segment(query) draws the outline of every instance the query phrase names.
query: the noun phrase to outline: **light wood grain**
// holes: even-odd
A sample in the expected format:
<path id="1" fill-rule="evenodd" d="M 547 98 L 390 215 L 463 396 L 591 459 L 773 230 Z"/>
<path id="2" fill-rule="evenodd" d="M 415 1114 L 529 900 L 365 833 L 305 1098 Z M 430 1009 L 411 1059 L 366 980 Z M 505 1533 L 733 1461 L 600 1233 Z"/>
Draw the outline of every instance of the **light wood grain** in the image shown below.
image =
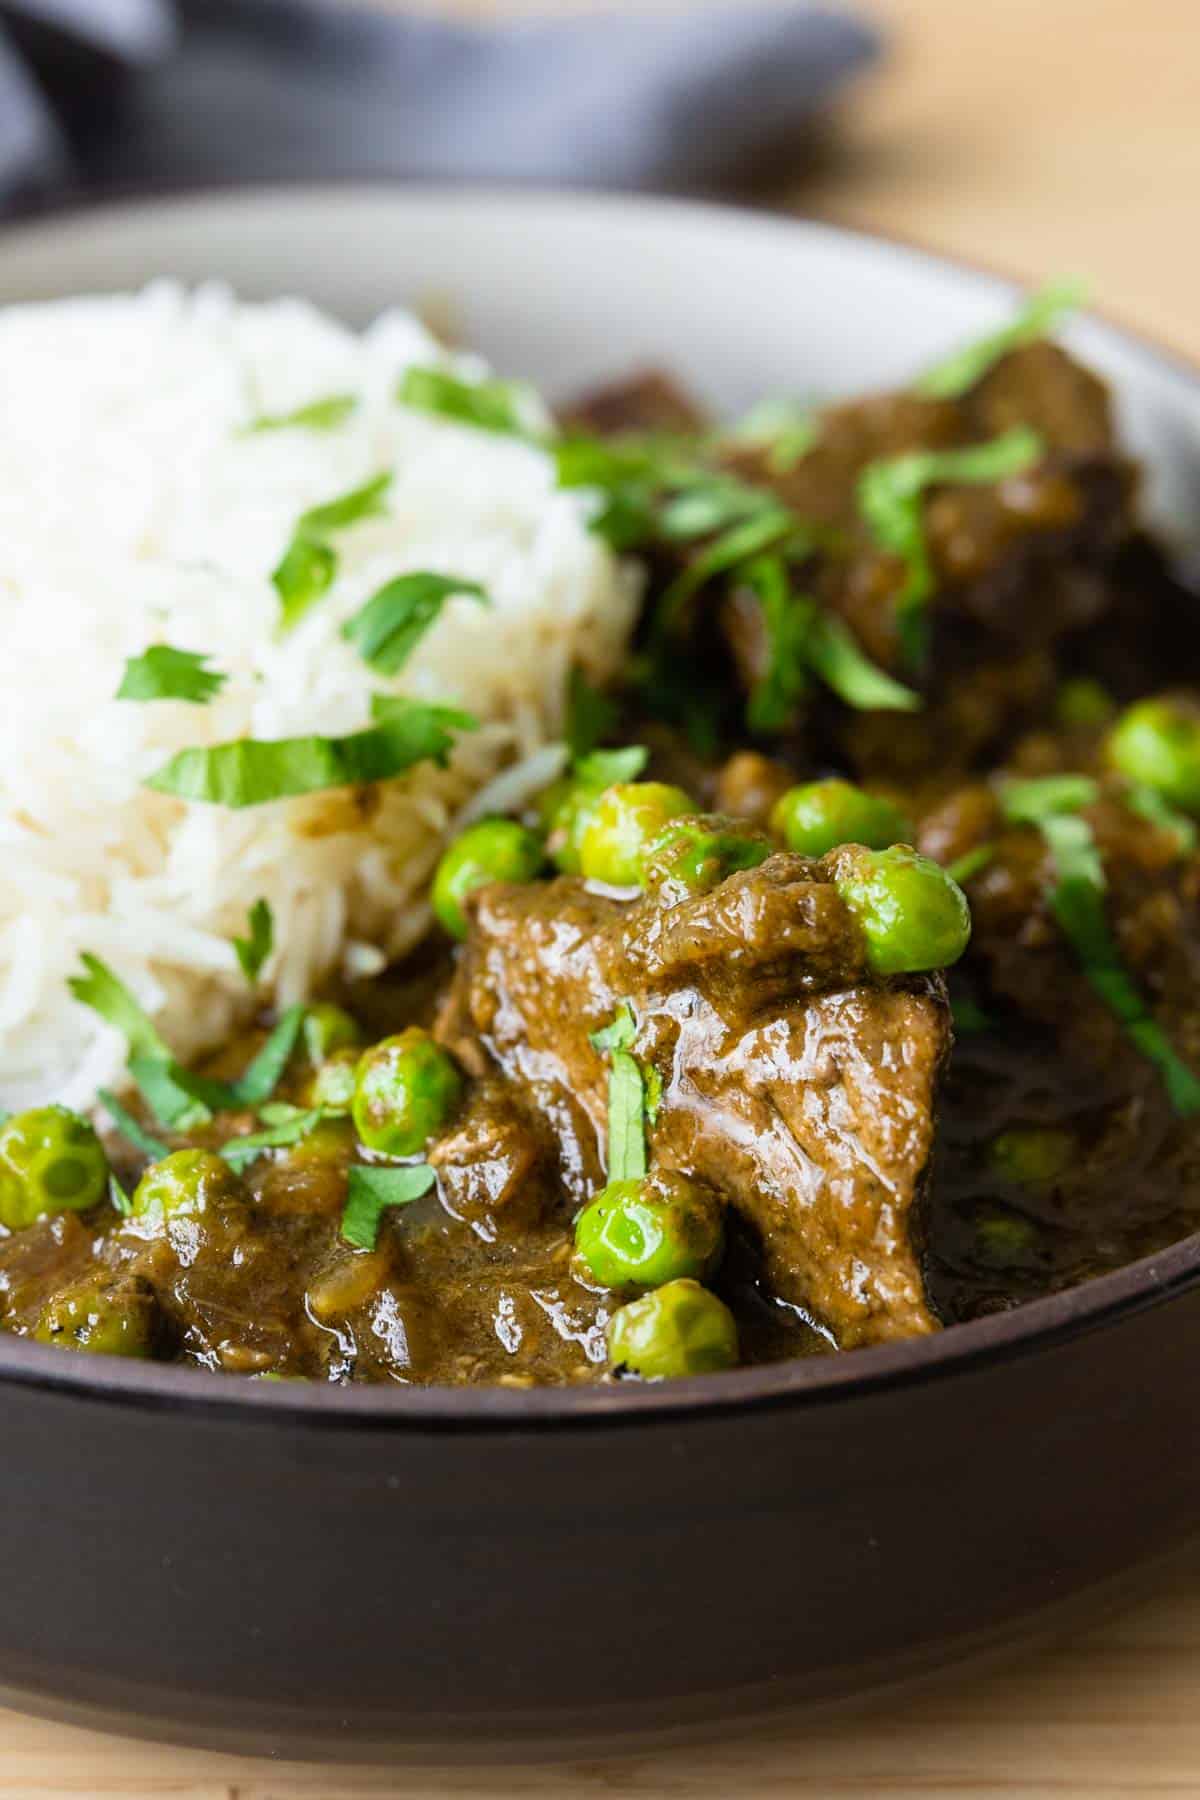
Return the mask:
<path id="1" fill-rule="evenodd" d="M 1104 307 L 1200 356 L 1200 235 L 1195 224 L 1200 175 L 1200 0 L 879 0 L 868 5 L 893 36 L 893 57 L 848 104 L 835 152 L 812 174 L 783 170 L 771 197 L 800 211 L 902 235 L 1019 273 L 1084 272 Z M 551 1800 L 620 1795 L 650 1800 L 1052 1800 L 1200 1795 L 1200 1570 L 1200 1563 L 1165 1592 L 1070 1643 L 1024 1655 L 1009 1668 L 942 1681 L 917 1699 L 876 1703 L 865 1715 L 773 1731 L 755 1740 L 563 1769 L 360 1771 L 293 1767 L 138 1744 L 0 1713 L 0 1800 L 348 1800 L 349 1796 L 391 1794 L 407 1800 Z M 517 0 L 459 0 L 458 12 L 496 12 Z"/>

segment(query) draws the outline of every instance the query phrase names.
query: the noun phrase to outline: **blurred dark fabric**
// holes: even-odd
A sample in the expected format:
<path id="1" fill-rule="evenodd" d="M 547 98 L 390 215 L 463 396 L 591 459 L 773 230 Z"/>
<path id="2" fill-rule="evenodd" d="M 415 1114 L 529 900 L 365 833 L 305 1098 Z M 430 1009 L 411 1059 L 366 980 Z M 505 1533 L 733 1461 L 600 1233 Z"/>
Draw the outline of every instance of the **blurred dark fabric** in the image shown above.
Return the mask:
<path id="1" fill-rule="evenodd" d="M 875 35 L 852 15 L 818 5 L 737 3 L 649 13 L 530 18 L 476 25 L 312 0 L 0 0 L 0 205 L 97 192 L 257 179 L 396 175 L 669 189 L 721 186 L 800 133 L 846 78 L 876 54 Z"/>

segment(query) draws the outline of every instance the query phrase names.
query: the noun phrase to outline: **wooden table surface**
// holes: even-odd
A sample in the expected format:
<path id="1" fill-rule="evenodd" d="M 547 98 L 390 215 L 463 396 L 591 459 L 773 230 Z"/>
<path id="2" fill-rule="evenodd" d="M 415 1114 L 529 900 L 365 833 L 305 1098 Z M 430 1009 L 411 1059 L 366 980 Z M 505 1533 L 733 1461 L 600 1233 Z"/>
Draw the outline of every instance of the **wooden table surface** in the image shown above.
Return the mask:
<path id="1" fill-rule="evenodd" d="M 892 57 L 848 102 L 834 144 L 810 174 L 784 171 L 770 198 L 801 212 L 896 233 L 1018 273 L 1082 272 L 1091 277 L 1098 305 L 1200 356 L 1200 105 L 1200 0 L 861 0 L 892 33 Z M 360 1794 L 468 1800 L 523 1796 L 569 1800 L 614 1793 L 654 1800 L 770 1800 L 787 1795 L 869 1800 L 1097 1800 L 1106 1796 L 1200 1796 L 1200 1560 L 1166 1590 L 1068 1644 L 1025 1654 L 1011 1667 L 945 1679 L 917 1699 L 881 1703 L 856 1718 L 777 1729 L 755 1741 L 561 1769 L 396 1772 L 294 1767 L 139 1744 L 0 1713 L 0 1800 L 70 1796 L 203 1800 L 334 1800 Z M 462 11 L 496 11 L 508 0 L 461 0 Z"/>

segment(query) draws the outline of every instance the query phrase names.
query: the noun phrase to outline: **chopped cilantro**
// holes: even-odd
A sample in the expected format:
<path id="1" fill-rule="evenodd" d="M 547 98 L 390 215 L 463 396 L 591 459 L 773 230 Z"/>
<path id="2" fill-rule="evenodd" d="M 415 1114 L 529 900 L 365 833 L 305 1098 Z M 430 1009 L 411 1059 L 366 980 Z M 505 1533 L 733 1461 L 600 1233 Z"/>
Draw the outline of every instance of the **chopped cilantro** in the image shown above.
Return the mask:
<path id="1" fill-rule="evenodd" d="M 1050 896 L 1050 907 L 1090 986 L 1121 1024 L 1134 1046 L 1158 1069 L 1174 1111 L 1185 1117 L 1200 1111 L 1200 1080 L 1173 1048 L 1126 967 L 1108 921 L 1104 898 L 1107 885 L 1102 862 L 1090 825 L 1078 812 L 1096 798 L 1097 784 L 1088 777 L 1065 775 L 1012 784 L 1000 796 L 1006 818 L 1038 827 L 1054 860 L 1056 880 Z"/>
<path id="2" fill-rule="evenodd" d="M 120 1134 L 150 1161 L 160 1161 L 170 1154 L 170 1146 L 148 1133 L 107 1089 L 99 1089 L 98 1099 Z"/>
<path id="3" fill-rule="evenodd" d="M 341 1236 L 345 1242 L 365 1250 L 374 1250 L 383 1212 L 390 1207 L 409 1204 L 428 1192 L 437 1180 L 434 1169 L 423 1163 L 394 1168 L 354 1165 L 349 1169 L 348 1196 L 341 1223 Z"/>
<path id="4" fill-rule="evenodd" d="M 1099 792 L 1098 785 L 1091 777 L 1073 774 L 1064 774 L 1012 782 L 1005 787 L 1001 799 L 1004 815 L 1010 822 L 1040 825 L 1049 817 L 1076 812 L 1096 801 Z"/>
<path id="5" fill-rule="evenodd" d="M 376 696 L 373 702 L 374 726 L 343 737 L 313 736 L 274 740 L 238 739 L 218 745 L 181 750 L 145 783 L 152 789 L 193 802 L 243 808 L 331 789 L 392 779 L 425 759 L 445 765 L 456 732 L 473 729 L 477 721 L 464 712 L 387 696 Z"/>
<path id="6" fill-rule="evenodd" d="M 248 916 L 248 937 L 235 936 L 232 941 L 239 963 L 248 983 L 254 984 L 272 951 L 274 942 L 274 924 L 272 911 L 268 902 L 260 897 L 251 906 Z"/>
<path id="7" fill-rule="evenodd" d="M 131 1197 L 125 1190 L 115 1174 L 110 1173 L 109 1180 L 109 1193 L 110 1203 L 118 1214 L 122 1216 L 129 1216 L 133 1210 Z"/>
<path id="8" fill-rule="evenodd" d="M 331 587 L 337 571 L 337 553 L 327 541 L 329 536 L 382 513 L 384 498 L 392 482 L 391 471 L 385 471 L 356 488 L 307 510 L 301 517 L 271 578 L 281 601 L 283 629 L 289 629 Z"/>
<path id="9" fill-rule="evenodd" d="M 311 540 L 321 540 L 331 533 L 347 529 L 359 523 L 384 513 L 384 502 L 393 478 L 391 472 L 385 470 L 352 490 L 307 510 L 302 516 L 297 527 L 297 534 Z"/>
<path id="10" fill-rule="evenodd" d="M 955 882 L 961 886 L 978 874 L 994 860 L 996 853 L 996 845 L 990 843 L 980 845 L 965 853 L 945 866 L 946 872 Z"/>
<path id="11" fill-rule="evenodd" d="M 608 1111 L 608 1177 L 610 1181 L 642 1178 L 647 1168 L 645 1140 L 646 1104 L 646 1086 L 643 1071 L 629 1049 L 636 1035 L 636 1024 L 630 1003 L 624 1000 L 619 1006 L 610 1025 L 590 1035 L 590 1041 L 595 1049 L 609 1056 Z M 658 1100 L 661 1096 L 661 1081 L 658 1087 Z"/>
<path id="12" fill-rule="evenodd" d="M 139 1004 L 117 976 L 99 959 L 86 951 L 81 958 L 86 973 L 71 978 L 68 985 L 75 997 L 113 1025 L 126 1038 L 129 1070 L 156 1118 L 168 1129 L 186 1130 L 208 1121 L 213 1111 L 239 1106 L 257 1106 L 268 1098 L 282 1076 L 305 1017 L 305 1007 L 296 1005 L 284 1013 L 247 1071 L 238 1081 L 227 1083 L 191 1073 L 181 1067 Z M 101 1094 L 105 1105 L 113 1112 L 107 1096 Z"/>
<path id="13" fill-rule="evenodd" d="M 234 1169 L 240 1172 L 250 1165 L 265 1150 L 293 1145 L 309 1134 L 326 1116 L 325 1108 L 308 1109 L 287 1108 L 289 1117 L 277 1119 L 265 1129 L 255 1133 L 230 1139 L 221 1147 L 220 1154 Z"/>
<path id="14" fill-rule="evenodd" d="M 905 581 L 896 602 L 897 625 L 909 664 L 918 664 L 925 654 L 927 633 L 926 606 L 935 589 L 935 577 L 925 537 L 922 501 L 929 487 L 945 484 L 985 485 L 996 483 L 1030 466 L 1043 453 L 1042 439 L 1029 428 L 1018 426 L 987 442 L 959 449 L 914 451 L 866 465 L 858 481 L 859 507 L 879 546 L 905 563 Z"/>
<path id="15" fill-rule="evenodd" d="M 455 595 L 469 596 L 485 606 L 492 603 L 483 587 L 471 580 L 418 570 L 395 578 L 382 586 L 342 628 L 342 636 L 354 645 L 365 662 L 381 675 L 392 676 L 400 670 L 426 631 L 438 617 L 447 599 Z"/>
<path id="16" fill-rule="evenodd" d="M 814 617 L 808 640 L 807 653 L 813 669 L 824 683 L 848 705 L 861 710 L 915 711 L 921 709 L 923 702 L 919 694 L 896 680 L 870 661 L 859 648 L 846 624 L 833 613 L 818 611 Z"/>
<path id="17" fill-rule="evenodd" d="M 95 1012 L 118 1030 L 126 1040 L 130 1057 L 143 1057 L 169 1061 L 172 1054 L 146 1013 L 130 991 L 108 966 L 92 953 L 83 951 L 81 957 L 84 973 L 70 978 L 67 985 L 74 998 Z"/>
<path id="18" fill-rule="evenodd" d="M 1174 807 L 1159 790 L 1143 783 L 1134 783 L 1126 789 L 1123 796 L 1126 806 L 1148 822 L 1173 835 L 1180 855 L 1188 855 L 1196 849 L 1198 840 L 1197 826 L 1194 820 Z"/>
<path id="19" fill-rule="evenodd" d="M 329 431 L 337 428 L 347 421 L 357 408 L 358 400 L 356 394 L 338 393 L 315 399 L 288 412 L 272 414 L 260 414 L 242 428 L 241 435 L 253 435 L 287 429 L 305 429 L 319 431 Z"/>
<path id="20" fill-rule="evenodd" d="M 790 472 L 813 447 L 819 434 L 819 422 L 812 409 L 790 400 L 776 398 L 761 401 L 722 434 L 727 442 L 763 452 L 768 472 L 777 476 Z"/>
<path id="21" fill-rule="evenodd" d="M 496 379 L 469 381 L 436 367 L 410 366 L 403 374 L 397 388 L 397 400 L 410 408 L 439 415 L 489 432 L 520 437 L 533 437 L 524 417 L 532 391 L 518 383 Z"/>
<path id="22" fill-rule="evenodd" d="M 1083 282 L 1067 279 L 1048 285 L 1033 295 L 1007 325 L 964 346 L 924 373 L 914 386 L 918 394 L 931 399 L 957 399 L 970 390 L 1009 352 L 1026 344 L 1045 338 L 1064 317 L 1083 303 L 1087 293 Z"/>
<path id="23" fill-rule="evenodd" d="M 612 750 L 596 750 L 576 760 L 572 766 L 572 772 L 576 779 L 588 788 L 602 790 L 613 785 L 635 781 L 642 772 L 649 758 L 646 746 L 634 745 Z"/>
<path id="24" fill-rule="evenodd" d="M 140 656 L 128 659 L 115 698 L 141 702 L 170 699 L 201 705 L 208 703 L 223 687 L 228 678 L 224 673 L 206 668 L 207 654 L 182 650 L 163 643 L 149 646 Z"/>

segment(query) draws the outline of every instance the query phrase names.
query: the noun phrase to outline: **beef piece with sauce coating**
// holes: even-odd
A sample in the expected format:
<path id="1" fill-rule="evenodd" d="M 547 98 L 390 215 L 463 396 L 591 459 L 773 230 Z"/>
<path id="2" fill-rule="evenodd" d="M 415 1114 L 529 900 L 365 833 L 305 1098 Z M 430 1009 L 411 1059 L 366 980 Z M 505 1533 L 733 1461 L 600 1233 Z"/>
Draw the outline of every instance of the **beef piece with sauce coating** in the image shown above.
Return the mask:
<path id="1" fill-rule="evenodd" d="M 930 1332 L 937 1324 L 926 1303 L 912 1233 L 932 1147 L 936 1092 L 951 1034 L 942 981 L 936 974 L 878 981 L 869 974 L 861 931 L 837 894 L 830 865 L 778 852 L 755 869 L 731 876 L 711 892 L 670 906 L 652 894 L 631 903 L 593 890 L 575 877 L 535 886 L 492 886 L 472 896 L 470 934 L 438 1033 L 465 1064 L 494 1066 L 555 1134 L 561 1184 L 578 1205 L 602 1184 L 608 1083 L 607 1062 L 589 1040 L 628 999 L 638 1024 L 633 1054 L 662 1077 L 662 1100 L 648 1139 L 652 1164 L 715 1187 L 761 1236 L 768 1278 L 779 1293 L 823 1324 L 843 1347 Z"/>

